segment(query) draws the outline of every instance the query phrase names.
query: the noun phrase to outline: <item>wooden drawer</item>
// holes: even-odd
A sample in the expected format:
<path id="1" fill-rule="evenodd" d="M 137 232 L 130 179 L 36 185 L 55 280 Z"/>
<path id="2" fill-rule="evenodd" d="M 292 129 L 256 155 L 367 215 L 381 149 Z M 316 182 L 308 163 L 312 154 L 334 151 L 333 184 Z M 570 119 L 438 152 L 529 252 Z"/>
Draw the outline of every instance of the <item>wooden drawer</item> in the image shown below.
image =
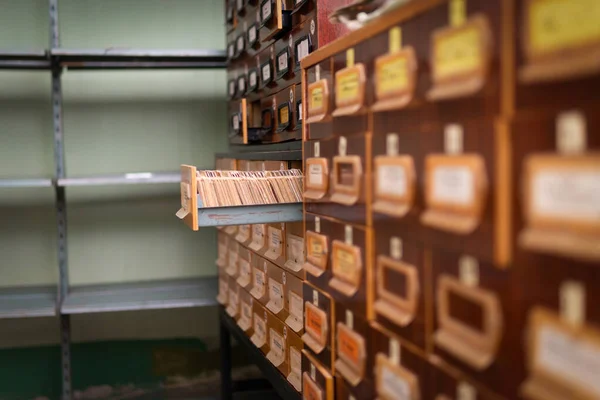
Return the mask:
<path id="1" fill-rule="evenodd" d="M 332 219 L 327 218 L 308 213 L 304 213 L 304 219 L 306 232 L 305 236 L 306 252 L 306 260 L 304 264 L 304 269 L 306 273 L 306 280 L 323 291 L 329 291 L 328 282 L 332 279 L 331 260 L 331 237 L 329 236 L 334 229 L 333 227 L 335 223 Z"/>
<path id="2" fill-rule="evenodd" d="M 294 222 L 292 223 L 286 223 L 286 247 L 285 256 L 286 260 L 284 264 L 285 269 L 292 274 L 302 280 L 305 278 L 304 266 L 305 260 L 304 222 Z"/>
<path id="3" fill-rule="evenodd" d="M 414 348 L 404 343 L 400 338 L 376 323 L 372 323 L 370 335 L 370 351 L 368 365 L 369 370 L 374 372 L 373 383 L 376 396 L 382 399 L 390 399 L 401 394 L 407 399 L 435 399 L 428 395 L 428 364 L 422 353 L 415 352 Z"/>
<path id="4" fill-rule="evenodd" d="M 336 334 L 335 341 L 336 354 L 335 369 L 338 382 L 342 379 L 347 393 L 352 395 L 357 399 L 369 399 L 373 398 L 373 370 L 368 368 L 368 358 L 372 357 L 370 348 L 371 342 L 369 325 L 366 319 L 360 315 L 354 314 L 352 310 L 343 306 L 338 303 L 335 310 L 335 330 Z"/>
<path id="5" fill-rule="evenodd" d="M 247 247 L 256 254 L 263 257 L 268 248 L 267 235 L 267 224 L 252 224 L 251 227 L 251 241 Z"/>
<path id="6" fill-rule="evenodd" d="M 600 205 L 600 137 L 597 133 L 600 128 L 600 118 L 597 112 L 598 104 L 556 111 L 550 110 L 517 113 L 513 126 L 515 167 L 513 171 L 516 192 L 522 194 L 515 204 L 516 219 L 515 223 L 516 233 L 515 260 L 518 265 L 545 263 L 543 255 L 560 258 L 572 264 L 595 266 L 600 262 Z"/>
<path id="7" fill-rule="evenodd" d="M 510 225 L 511 219 L 510 204 L 508 130 L 507 125 L 501 121 L 483 118 L 444 125 L 438 125 L 433 134 L 421 137 L 421 150 L 424 155 L 424 175 L 417 178 L 424 192 L 424 209 L 420 216 L 422 241 L 434 247 L 470 254 L 501 267 L 507 267 L 511 254 Z"/>
<path id="8" fill-rule="evenodd" d="M 316 183 L 327 183 L 327 194 L 317 201 L 306 203 L 306 211 L 313 213 L 324 215 L 344 221 L 360 225 L 370 226 L 370 215 L 367 211 L 367 194 L 371 187 L 369 158 L 371 146 L 371 135 L 342 136 L 320 141 L 320 158 L 326 160 L 328 171 L 322 175 L 321 181 Z M 305 180 L 305 198 L 309 198 L 307 192 L 318 186 L 313 180 L 310 168 L 314 158 L 312 154 L 316 148 L 309 143 L 305 143 L 305 171 L 308 171 Z"/>
<path id="9" fill-rule="evenodd" d="M 266 305 L 269 300 L 268 274 L 270 262 L 257 255 L 253 255 L 252 260 L 252 288 L 250 292 L 257 301 L 263 305 Z"/>
<path id="10" fill-rule="evenodd" d="M 304 109 L 306 117 L 304 137 L 308 140 L 323 139 L 333 136 L 332 112 L 334 107 L 334 88 L 333 84 L 334 80 L 332 60 L 328 59 L 306 70 L 307 71 L 304 99 Z"/>
<path id="11" fill-rule="evenodd" d="M 269 332 L 269 351 L 265 357 L 285 376 L 288 376 L 289 372 L 289 361 L 287 343 L 288 330 L 285 324 L 276 316 L 268 311 L 267 318 L 267 324 Z"/>
<path id="12" fill-rule="evenodd" d="M 296 85 L 291 85 L 291 86 L 275 94 L 276 114 L 277 124 L 275 128 L 275 131 L 270 141 L 274 143 L 291 140 L 298 140 L 302 138 L 302 125 L 298 121 L 298 106 L 296 102 Z"/>
<path id="13" fill-rule="evenodd" d="M 287 278 L 286 272 L 281 268 L 272 263 L 268 263 L 268 281 L 267 285 L 268 295 L 268 300 L 265 306 L 271 312 L 284 322 L 288 315 L 287 300 L 286 301 L 287 293 L 285 289 Z"/>
<path id="14" fill-rule="evenodd" d="M 271 224 L 267 224 L 267 250 L 264 254 L 264 257 L 272 262 L 279 267 L 283 267 L 285 261 L 286 239 L 285 223 L 273 223 Z"/>
<path id="15" fill-rule="evenodd" d="M 263 305 L 256 301 L 253 301 L 253 333 L 251 337 L 252 343 L 258 348 L 266 355 L 269 353 L 270 348 L 270 344 L 268 322 L 268 316 L 269 312 L 265 309 Z"/>
<path id="16" fill-rule="evenodd" d="M 427 387 L 428 399 L 444 400 L 459 399 L 492 400 L 499 400 L 503 398 L 488 389 L 473 381 L 462 373 L 443 364 L 438 362 L 432 363 L 428 363 Z"/>
<path id="17" fill-rule="evenodd" d="M 228 254 L 225 271 L 227 275 L 228 275 L 235 281 L 239 274 L 239 261 L 238 263 L 239 257 L 239 243 L 234 240 L 230 238 L 229 243 L 228 250 Z"/>
<path id="18" fill-rule="evenodd" d="M 293 0 L 259 0 L 260 24 L 260 40 L 267 41 L 280 38 L 283 34 L 291 29 L 292 23 L 291 13 L 293 6 Z"/>
<path id="19" fill-rule="evenodd" d="M 305 348 L 302 352 L 302 385 L 303 399 L 308 400 L 316 399 L 331 400 L 335 400 L 334 383 L 334 377 L 330 370 L 325 366 L 323 365 Z"/>
<path id="20" fill-rule="evenodd" d="M 468 256 L 433 249 L 431 257 L 433 276 L 433 293 L 435 297 L 434 326 L 432 338 L 435 354 L 483 384 L 496 390 L 509 398 L 515 398 L 517 379 L 515 372 L 518 368 L 520 334 L 515 326 L 515 310 L 519 307 L 514 296 L 511 275 L 514 271 L 501 271 L 489 264 Z"/>
<path id="21" fill-rule="evenodd" d="M 287 376 L 288 381 L 298 392 L 302 392 L 302 353 L 304 346 L 301 337 L 289 329 L 288 328 L 286 341 L 287 349 L 287 360 L 289 367 L 289 372 Z"/>
<path id="22" fill-rule="evenodd" d="M 236 280 L 230 277 L 229 280 L 228 299 L 228 303 L 226 309 L 227 314 L 236 321 L 237 321 L 240 315 L 240 291 L 242 290 L 238 284 L 237 284 Z"/>
<path id="23" fill-rule="evenodd" d="M 411 236 L 401 236 L 396 234 L 395 227 L 388 225 L 384 228 L 377 225 L 374 231 L 375 255 L 373 261 L 372 283 L 373 301 L 370 308 L 375 320 L 383 327 L 425 351 L 427 330 L 426 321 L 426 294 L 428 289 L 426 285 L 430 285 L 430 274 L 425 263 L 425 250 L 421 244 L 410 239 Z"/>
<path id="24" fill-rule="evenodd" d="M 303 281 L 295 276 L 290 274 L 286 274 L 286 280 L 284 289 L 285 291 L 285 305 L 288 313 L 287 317 L 284 321 L 289 328 L 289 331 L 293 332 L 301 336 L 304 331 L 304 300 Z"/>
<path id="25" fill-rule="evenodd" d="M 240 100 L 234 100 L 229 102 L 228 115 L 228 121 L 229 143 L 234 144 L 246 144 L 248 141 L 248 131 L 247 108 L 247 104 L 245 98 Z"/>
<path id="26" fill-rule="evenodd" d="M 302 336 L 306 351 L 310 352 L 318 362 L 325 366 L 330 371 L 334 370 L 335 349 L 333 345 L 335 308 L 333 299 L 328 295 L 306 282 L 303 286 L 304 312 L 304 333 Z"/>
<path id="27" fill-rule="evenodd" d="M 252 337 L 254 328 L 253 321 L 254 299 L 251 294 L 246 290 L 240 287 L 240 308 L 239 317 L 237 321 L 238 326 L 243 330 L 248 337 Z"/>

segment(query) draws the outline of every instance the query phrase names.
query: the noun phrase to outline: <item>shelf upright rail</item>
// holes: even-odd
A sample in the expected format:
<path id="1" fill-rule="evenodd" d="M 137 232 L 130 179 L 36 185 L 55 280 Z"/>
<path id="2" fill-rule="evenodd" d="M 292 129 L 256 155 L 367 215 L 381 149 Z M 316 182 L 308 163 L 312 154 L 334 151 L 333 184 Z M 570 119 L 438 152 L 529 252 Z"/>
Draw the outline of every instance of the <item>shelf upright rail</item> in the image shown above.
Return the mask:
<path id="1" fill-rule="evenodd" d="M 66 188 L 56 185 L 56 206 L 58 233 L 58 255 L 59 277 L 57 304 L 60 321 L 60 325 L 62 393 L 62 400 L 71 400 L 72 394 L 71 379 L 70 316 L 60 312 L 61 306 L 68 293 L 68 266 L 67 233 L 66 192 Z M 64 139 L 63 130 L 62 95 L 62 88 L 61 79 L 62 69 L 58 63 L 52 63 L 52 91 L 51 96 L 52 102 L 55 169 L 55 180 L 65 179 Z M 59 48 L 60 44 L 58 14 L 58 0 L 49 0 L 50 49 Z"/>

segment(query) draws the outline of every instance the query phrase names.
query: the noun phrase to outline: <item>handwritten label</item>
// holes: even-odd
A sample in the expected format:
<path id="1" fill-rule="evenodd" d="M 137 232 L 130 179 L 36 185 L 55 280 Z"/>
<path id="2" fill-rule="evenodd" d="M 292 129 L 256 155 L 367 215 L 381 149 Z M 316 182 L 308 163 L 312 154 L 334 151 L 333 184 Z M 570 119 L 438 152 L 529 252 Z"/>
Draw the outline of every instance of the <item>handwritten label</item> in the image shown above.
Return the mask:
<path id="1" fill-rule="evenodd" d="M 288 251 L 287 258 L 294 261 L 298 263 L 304 261 L 304 239 L 301 237 L 293 235 L 288 235 L 287 237 Z"/>
<path id="2" fill-rule="evenodd" d="M 242 52 L 244 49 L 245 44 L 243 36 L 239 36 L 237 39 L 237 49 L 238 53 Z"/>
<path id="3" fill-rule="evenodd" d="M 242 78 L 238 79 L 238 91 L 243 94 L 246 90 L 245 84 L 246 84 L 245 78 L 241 77 Z"/>
<path id="4" fill-rule="evenodd" d="M 315 110 L 319 110 L 323 108 L 324 91 L 323 87 L 319 86 L 315 86 L 317 87 L 313 87 L 310 91 L 310 101 L 309 103 L 310 107 L 310 111 Z"/>
<path id="5" fill-rule="evenodd" d="M 283 309 L 284 305 L 284 293 L 283 284 L 282 284 L 271 278 L 269 278 L 269 300 L 270 308 L 274 313 L 278 313 Z"/>
<path id="6" fill-rule="evenodd" d="M 279 72 L 283 72 L 288 70 L 288 53 L 286 52 L 284 52 L 278 56 L 278 70 Z"/>
<path id="7" fill-rule="evenodd" d="M 353 284 L 358 284 L 360 277 L 360 249 L 355 246 L 342 245 L 341 242 L 334 242 L 333 257 L 333 273 L 342 279 Z"/>
<path id="8" fill-rule="evenodd" d="M 555 169 L 547 168 L 535 174 L 532 180 L 532 205 L 535 213 L 541 216 L 562 218 L 571 220 L 590 221 L 600 222 L 600 168 L 591 169 Z"/>
<path id="9" fill-rule="evenodd" d="M 258 268 L 254 268 L 253 285 L 252 291 L 255 296 L 260 299 L 266 294 L 266 276 L 265 272 Z"/>
<path id="10" fill-rule="evenodd" d="M 286 104 L 280 108 L 279 109 L 279 125 L 284 125 L 289 123 L 290 110 L 289 107 L 288 103 L 284 103 Z"/>
<path id="11" fill-rule="evenodd" d="M 541 53 L 555 52 L 564 49 L 588 45 L 600 41 L 600 11 L 597 0 L 554 0 L 538 1 L 530 1 L 529 12 L 529 30 L 530 44 L 533 51 Z"/>
<path id="12" fill-rule="evenodd" d="M 298 63 L 305 57 L 310 53 L 310 46 L 308 37 L 299 41 L 296 45 L 296 49 L 297 61 Z"/>
<path id="13" fill-rule="evenodd" d="M 435 43 L 434 52 L 434 78 L 437 80 L 442 80 L 476 71 L 482 67 L 484 61 L 483 52 L 481 45 L 481 31 L 475 26 L 466 26 L 458 29 L 447 35 L 439 37 Z"/>
<path id="14" fill-rule="evenodd" d="M 250 88 L 254 88 L 257 86 L 258 80 L 257 73 L 256 71 L 252 71 L 249 75 L 249 86 Z"/>
<path id="15" fill-rule="evenodd" d="M 385 194 L 397 196 L 406 196 L 408 189 L 408 179 L 406 171 L 404 167 L 399 165 L 380 165 L 377 169 L 377 193 L 386 195 Z"/>
<path id="16" fill-rule="evenodd" d="M 312 304 L 306 301 L 305 306 L 305 329 L 320 345 L 325 346 L 325 332 L 327 328 L 327 320 L 325 312 Z"/>
<path id="17" fill-rule="evenodd" d="M 293 318 L 296 323 L 301 324 L 303 321 L 303 316 L 304 310 L 302 297 L 290 290 L 289 293 L 289 313 Z"/>
<path id="18" fill-rule="evenodd" d="M 475 195 L 475 185 L 474 187 L 475 178 L 472 170 L 465 166 L 438 166 L 433 173 L 433 191 L 432 196 L 436 201 L 449 204 L 464 205 L 472 205 Z"/>
<path id="19" fill-rule="evenodd" d="M 262 347 L 267 342 L 266 325 L 266 320 L 260 317 L 258 314 L 254 313 L 254 330 L 253 343 L 258 347 Z"/>
<path id="20" fill-rule="evenodd" d="M 406 54 L 395 54 L 380 58 L 376 62 L 376 94 L 378 98 L 391 94 L 402 92 L 408 89 L 409 81 L 409 64 Z"/>
<path id="21" fill-rule="evenodd" d="M 250 282 L 251 278 L 251 267 L 249 261 L 240 258 L 239 261 L 240 279 L 237 281 L 245 283 L 243 286 L 240 282 L 240 285 L 244 287 Z"/>
<path id="22" fill-rule="evenodd" d="M 286 348 L 285 341 L 284 337 L 272 328 L 270 330 L 270 352 L 272 353 L 272 357 L 276 362 L 276 366 L 278 366 L 284 362 L 285 358 Z"/>
<path id="23" fill-rule="evenodd" d="M 282 230 L 269 226 L 268 229 L 269 239 L 270 237 L 269 248 L 270 252 L 277 257 L 281 256 L 283 251 Z"/>
<path id="24" fill-rule="evenodd" d="M 360 75 L 358 69 L 354 68 L 346 69 L 341 71 L 336 74 L 336 97 L 337 101 L 345 104 L 357 101 L 360 93 Z"/>
<path id="25" fill-rule="evenodd" d="M 240 118 L 238 114 L 234 114 L 232 118 L 232 127 L 235 132 L 239 131 L 240 129 Z"/>
<path id="26" fill-rule="evenodd" d="M 262 10 L 262 21 L 264 22 L 269 19 L 272 15 L 272 7 L 271 0 L 269 0 L 263 3 L 262 5 L 261 12 Z"/>
<path id="27" fill-rule="evenodd" d="M 268 62 L 267 64 L 263 65 L 262 70 L 262 78 L 265 83 L 271 79 L 271 66 Z"/>
<path id="28" fill-rule="evenodd" d="M 323 184 L 323 166 L 320 164 L 312 164 L 310 165 L 309 166 L 309 171 L 308 178 L 309 184 L 314 185 L 319 185 L 319 186 Z"/>
<path id="29" fill-rule="evenodd" d="M 302 360 L 300 351 L 294 347 L 290 345 L 289 352 L 290 374 L 287 378 L 297 391 L 301 389 Z"/>
<path id="30" fill-rule="evenodd" d="M 355 332 L 351 330 L 343 324 L 338 324 L 338 333 L 337 337 L 338 341 L 338 350 L 340 358 L 341 358 L 348 362 L 357 370 L 362 370 L 364 359 L 364 351 L 365 343 L 363 338 Z"/>
<path id="31" fill-rule="evenodd" d="M 252 45 L 256 42 L 257 38 L 257 30 L 256 25 L 252 25 L 248 31 L 248 41 L 250 45 Z"/>

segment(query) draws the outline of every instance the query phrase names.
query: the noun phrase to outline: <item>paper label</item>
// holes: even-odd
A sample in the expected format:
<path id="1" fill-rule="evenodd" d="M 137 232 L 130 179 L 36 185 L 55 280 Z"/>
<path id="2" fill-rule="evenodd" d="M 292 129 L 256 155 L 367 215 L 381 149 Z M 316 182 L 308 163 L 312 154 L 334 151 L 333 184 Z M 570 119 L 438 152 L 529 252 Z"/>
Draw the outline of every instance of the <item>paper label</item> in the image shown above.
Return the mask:
<path id="1" fill-rule="evenodd" d="M 282 255 L 283 246 L 282 235 L 282 231 L 276 228 L 269 226 L 268 229 L 270 239 L 269 246 L 269 250 L 273 253 L 278 256 Z"/>
<path id="2" fill-rule="evenodd" d="M 279 125 L 284 125 L 288 123 L 290 114 L 288 103 L 284 103 L 286 104 L 280 108 L 279 111 Z"/>
<path id="3" fill-rule="evenodd" d="M 266 291 L 266 274 L 262 270 L 258 268 L 254 268 L 253 285 L 253 290 L 257 293 L 259 298 L 261 298 L 265 295 Z"/>
<path id="4" fill-rule="evenodd" d="M 244 0 L 238 0 L 236 1 L 237 7 L 237 11 L 241 11 L 243 9 L 244 5 Z"/>
<path id="5" fill-rule="evenodd" d="M 399 375 L 397 374 L 386 365 L 383 365 L 381 371 L 381 375 L 380 380 L 381 384 L 381 388 L 384 393 L 381 394 L 387 397 L 385 398 L 412 399 L 413 397 L 409 384 Z"/>
<path id="6" fill-rule="evenodd" d="M 273 354 L 275 359 L 283 363 L 285 356 L 285 350 L 286 346 L 284 337 L 272 328 L 270 330 L 270 350 Z"/>
<path id="7" fill-rule="evenodd" d="M 551 0 L 539 1 L 530 1 L 529 16 L 529 27 L 530 43 L 533 50 L 541 53 L 558 51 L 562 49 L 583 46 L 600 41 L 600 8 L 597 0 Z"/>
<path id="8" fill-rule="evenodd" d="M 297 118 L 298 122 L 302 121 L 303 119 L 303 111 L 302 102 L 299 102 L 298 105 L 297 112 L 298 116 Z"/>
<path id="9" fill-rule="evenodd" d="M 360 81 L 360 77 L 358 69 L 353 68 L 338 72 L 336 79 L 336 97 L 338 101 L 342 103 L 350 103 L 358 100 L 359 95 Z"/>
<path id="10" fill-rule="evenodd" d="M 304 310 L 302 297 L 290 290 L 289 292 L 289 311 L 290 315 L 294 318 L 295 322 L 302 323 Z"/>
<path id="11" fill-rule="evenodd" d="M 232 97 L 235 95 L 235 81 L 231 80 L 233 81 L 229 81 L 229 96 Z"/>
<path id="12" fill-rule="evenodd" d="M 449 204 L 453 204 L 467 206 L 473 203 L 475 195 L 474 186 L 475 178 L 472 171 L 468 167 L 462 166 L 438 166 L 433 173 L 433 191 L 432 195 L 435 201 Z"/>
<path id="13" fill-rule="evenodd" d="M 335 247 L 333 256 L 335 259 L 333 263 L 333 274 L 345 280 L 355 284 L 359 278 L 359 262 L 360 250 L 353 245 L 352 250 L 341 247 Z"/>
<path id="14" fill-rule="evenodd" d="M 296 50 L 297 60 L 299 62 L 305 57 L 309 54 L 309 40 L 310 39 L 306 38 L 300 41 L 296 46 Z"/>
<path id="15" fill-rule="evenodd" d="M 292 235 L 287 235 L 288 250 L 287 259 L 292 260 L 298 262 L 304 262 L 304 239 L 300 237 Z"/>
<path id="16" fill-rule="evenodd" d="M 245 93 L 246 90 L 245 85 L 245 80 L 244 78 L 240 78 L 238 81 L 238 91 L 241 93 Z"/>
<path id="17" fill-rule="evenodd" d="M 252 88 L 256 87 L 257 85 L 257 73 L 254 71 L 249 74 L 249 87 Z"/>
<path id="18" fill-rule="evenodd" d="M 270 18 L 272 14 L 272 7 L 271 0 L 269 0 L 262 5 L 262 10 L 261 8 L 262 14 L 262 20 L 263 22 Z"/>
<path id="19" fill-rule="evenodd" d="M 270 64 L 268 63 L 262 67 L 262 77 L 264 82 L 268 81 L 271 77 L 271 73 Z"/>
<path id="20" fill-rule="evenodd" d="M 284 52 L 278 56 L 278 71 L 280 72 L 284 71 L 288 69 L 288 56 L 287 52 Z"/>
<path id="21" fill-rule="evenodd" d="M 435 46 L 434 65 L 434 73 L 436 80 L 441 80 L 472 72 L 480 68 L 483 64 L 483 54 L 481 46 L 481 31 L 475 26 L 468 26 L 456 30 L 452 33 L 439 38 Z"/>
<path id="22" fill-rule="evenodd" d="M 247 282 L 249 282 L 251 278 L 251 269 L 249 261 L 241 258 L 239 260 L 239 274 L 242 279 Z"/>
<path id="23" fill-rule="evenodd" d="M 563 380 L 571 381 L 579 387 L 584 388 L 589 392 L 594 393 L 594 397 L 600 396 L 600 381 L 598 378 L 598 371 L 600 371 L 600 349 L 590 343 L 569 335 L 564 332 L 546 326 L 541 329 L 539 335 L 537 364 L 541 366 L 547 371 Z"/>
<path id="24" fill-rule="evenodd" d="M 570 220 L 578 220 L 593 223 L 600 222 L 600 169 L 561 170 L 557 169 L 553 170 L 548 168 L 539 172 L 533 177 L 532 204 L 535 213 L 542 216 L 563 218 Z"/>
<path id="25" fill-rule="evenodd" d="M 284 297 L 283 299 L 284 293 L 283 284 L 282 284 L 271 278 L 269 280 L 269 297 L 270 301 L 273 305 L 273 308 L 277 310 L 282 310 L 284 306 Z"/>
<path id="26" fill-rule="evenodd" d="M 230 59 L 233 58 L 233 57 L 235 53 L 235 48 L 233 43 L 228 45 L 228 56 Z"/>
<path id="27" fill-rule="evenodd" d="M 243 36 L 239 36 L 237 39 L 237 50 L 238 52 L 242 52 L 244 49 L 244 38 Z"/>
<path id="28" fill-rule="evenodd" d="M 234 116 L 233 114 L 232 120 L 233 130 L 235 131 L 239 131 L 240 129 L 240 120 L 239 115 L 235 114 Z"/>
<path id="29" fill-rule="evenodd" d="M 241 308 L 240 319 L 243 321 L 240 321 L 240 325 L 242 325 L 249 326 L 252 318 L 252 305 L 248 303 L 242 301 L 241 304 Z"/>
<path id="30" fill-rule="evenodd" d="M 323 166 L 320 164 L 311 164 L 309 165 L 309 169 L 308 180 L 310 185 L 312 185 L 319 186 L 323 184 Z"/>
<path id="31" fill-rule="evenodd" d="M 327 256 L 325 250 L 325 246 L 324 244 L 325 238 L 321 236 L 316 237 L 311 235 L 308 239 L 308 250 L 311 256 L 315 258 L 323 258 Z"/>
<path id="32" fill-rule="evenodd" d="M 314 306 L 309 303 L 305 303 L 305 330 L 309 333 L 322 344 L 324 332 L 324 330 L 327 325 L 325 314 L 323 311 Z"/>
<path id="33" fill-rule="evenodd" d="M 338 349 L 341 358 L 353 364 L 358 370 L 363 361 L 363 350 L 364 344 L 359 339 L 358 334 L 357 334 L 346 329 L 338 330 Z"/>
<path id="34" fill-rule="evenodd" d="M 316 86 L 318 87 L 313 87 L 310 91 L 310 100 L 309 104 L 310 106 L 310 110 L 321 109 L 323 108 L 323 103 L 324 91 L 322 87 L 320 86 Z"/>
<path id="35" fill-rule="evenodd" d="M 266 343 L 266 320 L 260 317 L 258 314 L 254 313 L 254 334 L 256 338 L 256 342 L 262 344 Z"/>
<path id="36" fill-rule="evenodd" d="M 254 25 L 252 26 L 251 26 L 248 32 L 248 40 L 250 44 L 253 44 L 257 39 L 257 30 L 255 25 Z"/>
<path id="37" fill-rule="evenodd" d="M 247 241 L 250 236 L 250 225 L 239 225 L 238 228 L 238 237 L 240 237 L 241 241 Z"/>
<path id="38" fill-rule="evenodd" d="M 376 69 L 377 73 L 376 78 L 376 88 L 378 97 L 407 90 L 409 83 L 409 79 L 408 60 L 406 54 L 399 54 L 389 56 L 376 62 Z"/>
<path id="39" fill-rule="evenodd" d="M 404 167 L 397 165 L 380 165 L 377 169 L 377 193 L 398 196 L 406 196 L 408 189 L 408 178 Z"/>
<path id="40" fill-rule="evenodd" d="M 263 224 L 255 224 L 253 225 L 252 226 L 252 243 L 255 245 L 251 247 L 258 247 L 258 249 L 264 247 L 265 239 L 265 225 Z"/>
<path id="41" fill-rule="evenodd" d="M 295 347 L 291 346 L 289 348 L 289 361 L 290 373 L 293 377 L 293 381 L 297 382 L 299 387 L 302 371 L 302 365 L 301 360 L 302 362 L 301 353 Z"/>

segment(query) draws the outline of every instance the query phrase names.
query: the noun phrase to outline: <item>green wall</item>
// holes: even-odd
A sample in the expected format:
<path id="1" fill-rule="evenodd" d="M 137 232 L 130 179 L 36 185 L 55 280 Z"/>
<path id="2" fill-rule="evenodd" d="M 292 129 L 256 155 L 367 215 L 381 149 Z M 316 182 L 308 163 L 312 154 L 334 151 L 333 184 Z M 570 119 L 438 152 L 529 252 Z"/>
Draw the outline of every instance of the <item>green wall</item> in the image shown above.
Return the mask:
<path id="1" fill-rule="evenodd" d="M 225 71 L 219 70 L 193 71 L 168 71 L 64 71 L 63 79 L 65 148 L 67 176 L 96 175 L 126 172 L 177 171 L 181 163 L 212 166 L 214 152 L 226 149 Z M 72 285 L 215 275 L 216 235 L 213 229 L 193 233 L 173 216 L 179 206 L 178 185 L 130 186 L 67 189 L 69 273 Z M 186 48 L 224 48 L 223 2 L 218 0 L 58 0 L 62 48 L 122 47 L 171 49 Z M 49 72 L 0 71 L 0 178 L 23 177 L 52 177 L 54 168 Z M 0 191 L 0 287 L 56 284 L 58 278 L 54 193 L 52 189 L 13 189 Z M 76 316 L 72 318 L 73 342 L 85 342 L 135 339 L 200 338 L 210 346 L 216 341 L 216 309 L 184 309 Z M 49 48 L 48 0 L 0 0 L 0 49 L 20 50 Z M 0 321 L 0 348 L 31 348 L 30 366 L 46 364 L 53 371 L 58 368 L 44 350 L 37 352 L 31 346 L 51 346 L 58 343 L 58 322 L 53 318 Z M 10 365 L 19 350 L 0 350 L 0 371 Z"/>

